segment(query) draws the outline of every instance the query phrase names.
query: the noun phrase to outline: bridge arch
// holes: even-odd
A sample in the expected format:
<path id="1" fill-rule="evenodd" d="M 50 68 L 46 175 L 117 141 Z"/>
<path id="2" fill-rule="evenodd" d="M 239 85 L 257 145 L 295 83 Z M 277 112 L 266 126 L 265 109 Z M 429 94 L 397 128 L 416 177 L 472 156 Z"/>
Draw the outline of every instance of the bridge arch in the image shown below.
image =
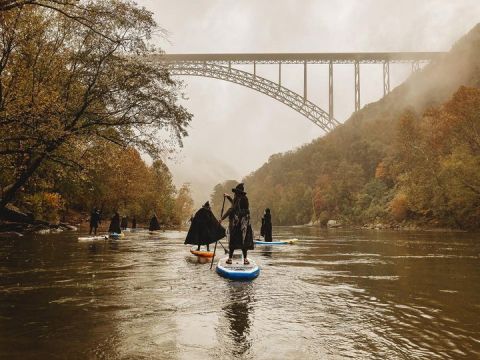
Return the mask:
<path id="1" fill-rule="evenodd" d="M 312 102 L 306 99 L 301 95 L 279 84 L 257 75 L 245 71 L 222 65 L 210 63 L 170 63 L 167 67 L 172 75 L 193 76 L 207 77 L 226 81 L 241 85 L 257 91 L 277 100 L 281 102 L 303 115 L 326 132 L 328 132 L 340 124 L 336 119 L 330 118 L 328 113 Z"/>

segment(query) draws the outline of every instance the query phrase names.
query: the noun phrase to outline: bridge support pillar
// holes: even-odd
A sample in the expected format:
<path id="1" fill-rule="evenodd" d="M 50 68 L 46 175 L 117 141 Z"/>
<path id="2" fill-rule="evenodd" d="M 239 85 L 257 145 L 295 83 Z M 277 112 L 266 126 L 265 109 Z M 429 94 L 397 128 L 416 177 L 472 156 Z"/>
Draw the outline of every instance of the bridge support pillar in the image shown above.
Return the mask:
<path id="1" fill-rule="evenodd" d="M 355 111 L 361 110 L 360 109 L 360 65 L 358 61 L 357 60 L 354 62 L 355 76 Z"/>
<path id="2" fill-rule="evenodd" d="M 304 94 L 303 99 L 305 103 L 307 99 L 307 63 L 305 59 L 304 64 Z"/>
<path id="3" fill-rule="evenodd" d="M 416 72 L 420 70 L 420 65 L 419 61 L 413 61 L 411 64 L 412 69 L 412 73 Z"/>
<path id="4" fill-rule="evenodd" d="M 334 109 L 333 90 L 333 63 L 330 59 L 329 66 L 329 118 L 331 121 L 334 117 Z"/>
<path id="5" fill-rule="evenodd" d="M 278 65 L 279 66 L 278 69 L 278 86 L 280 89 L 281 85 L 281 67 L 282 63 L 280 61 Z"/>
<path id="6" fill-rule="evenodd" d="M 390 81 L 389 62 L 387 59 L 383 64 L 383 82 L 384 96 L 388 94 L 390 91 Z"/>

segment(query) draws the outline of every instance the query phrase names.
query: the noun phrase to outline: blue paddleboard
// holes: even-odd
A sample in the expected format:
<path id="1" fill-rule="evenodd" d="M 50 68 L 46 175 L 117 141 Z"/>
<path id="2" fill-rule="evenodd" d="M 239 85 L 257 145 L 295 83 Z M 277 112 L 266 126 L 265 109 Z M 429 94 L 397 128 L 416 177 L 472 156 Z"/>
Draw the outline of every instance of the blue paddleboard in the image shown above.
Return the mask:
<path id="1" fill-rule="evenodd" d="M 228 264 L 226 263 L 228 256 L 219 260 L 216 267 L 216 270 L 219 275 L 228 279 L 235 280 L 245 281 L 246 280 L 251 280 L 257 277 L 260 273 L 260 269 L 256 263 L 252 260 L 248 259 L 250 263 L 249 265 L 243 265 L 243 258 L 237 259 L 234 258 L 232 264 Z"/>
<path id="2" fill-rule="evenodd" d="M 287 239 L 289 240 L 276 241 L 272 241 L 270 242 L 258 240 L 254 240 L 254 243 L 258 245 L 284 245 L 293 244 L 299 240 L 297 239 Z"/>

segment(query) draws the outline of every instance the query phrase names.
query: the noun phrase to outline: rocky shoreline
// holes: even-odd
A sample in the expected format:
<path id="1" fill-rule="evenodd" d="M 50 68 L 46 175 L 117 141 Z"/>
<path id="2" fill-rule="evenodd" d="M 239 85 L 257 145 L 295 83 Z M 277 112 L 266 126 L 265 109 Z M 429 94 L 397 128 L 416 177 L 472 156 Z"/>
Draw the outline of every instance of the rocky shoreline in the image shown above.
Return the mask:
<path id="1" fill-rule="evenodd" d="M 64 231 L 74 231 L 78 230 L 78 226 L 71 225 L 66 223 L 52 224 L 40 221 L 32 223 L 8 222 L 0 222 L 0 239 L 4 238 L 21 237 L 27 234 L 33 233 L 45 235 L 46 234 L 63 232 Z"/>
<path id="2" fill-rule="evenodd" d="M 452 228 L 440 227 L 431 226 L 433 225 L 415 223 L 411 222 L 403 223 L 387 223 L 389 222 L 381 223 L 383 222 L 366 223 L 362 225 L 348 223 L 344 223 L 338 220 L 329 220 L 326 224 L 326 226 L 321 226 L 319 222 L 305 224 L 304 227 L 316 227 L 314 226 L 330 229 L 344 229 L 367 230 L 380 230 L 403 231 L 414 231 L 437 232 L 469 232 L 466 230 Z"/>
<path id="3" fill-rule="evenodd" d="M 35 233 L 38 234 L 43 234 L 58 233 L 64 231 L 74 231 L 78 230 L 78 227 L 64 222 L 60 222 L 56 224 L 52 224 L 48 222 L 40 220 L 35 220 L 31 214 L 26 214 L 11 206 L 2 211 L 2 218 L 0 221 L 0 239 L 4 238 L 21 237 L 25 234 Z"/>

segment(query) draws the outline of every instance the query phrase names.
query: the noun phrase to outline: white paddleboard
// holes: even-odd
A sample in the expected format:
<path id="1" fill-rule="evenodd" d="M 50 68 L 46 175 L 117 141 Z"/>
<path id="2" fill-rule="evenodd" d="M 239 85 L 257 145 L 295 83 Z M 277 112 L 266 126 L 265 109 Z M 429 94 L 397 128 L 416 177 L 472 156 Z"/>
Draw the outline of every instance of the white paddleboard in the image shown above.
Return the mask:
<path id="1" fill-rule="evenodd" d="M 90 241 L 103 240 L 108 239 L 108 235 L 100 235 L 96 236 L 90 236 L 78 237 L 78 241 Z"/>

